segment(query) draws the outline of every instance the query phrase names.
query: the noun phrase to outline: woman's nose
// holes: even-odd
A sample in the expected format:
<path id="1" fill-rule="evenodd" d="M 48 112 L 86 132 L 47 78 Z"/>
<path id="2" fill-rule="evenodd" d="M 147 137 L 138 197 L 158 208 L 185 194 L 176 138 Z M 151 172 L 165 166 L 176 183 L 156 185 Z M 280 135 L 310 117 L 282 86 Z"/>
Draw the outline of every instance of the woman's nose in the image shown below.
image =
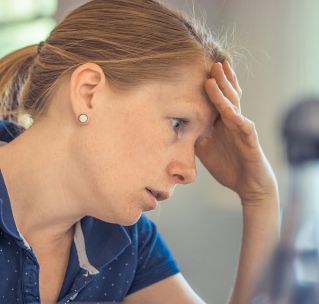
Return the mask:
<path id="1" fill-rule="evenodd" d="M 186 159 L 183 157 L 178 158 L 180 159 L 175 159 L 170 162 L 168 169 L 170 176 L 174 177 L 174 182 L 177 184 L 189 184 L 195 181 L 197 176 L 196 166 L 195 159 L 195 155 L 191 158 Z"/>

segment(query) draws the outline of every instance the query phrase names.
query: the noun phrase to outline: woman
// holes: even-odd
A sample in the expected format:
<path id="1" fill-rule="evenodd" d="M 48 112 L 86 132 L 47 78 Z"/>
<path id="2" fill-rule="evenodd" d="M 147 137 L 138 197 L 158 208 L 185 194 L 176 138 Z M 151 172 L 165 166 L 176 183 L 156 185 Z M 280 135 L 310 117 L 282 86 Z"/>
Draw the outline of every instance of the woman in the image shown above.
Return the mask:
<path id="1" fill-rule="evenodd" d="M 3 144 L 0 149 L 1 189 L 0 271 L 4 279 L 0 286 L 2 301 L 6 303 L 31 302 L 54 303 L 58 301 L 146 303 L 203 303 L 183 277 L 174 259 L 151 221 L 141 214 L 156 207 L 159 202 L 170 197 L 176 185 L 192 183 L 196 177 L 195 154 L 213 177 L 240 196 L 243 209 L 244 231 L 238 272 L 230 303 L 247 303 L 253 281 L 278 233 L 278 194 L 276 180 L 259 144 L 254 124 L 240 113 L 241 91 L 227 53 L 203 27 L 185 15 L 152 0 L 94 0 L 74 10 L 52 31 L 46 41 L 11 53 L 0 61 L 0 88 L 3 119 L 1 131 Z M 17 125 L 17 114 L 26 113 L 32 118 L 33 125 L 25 130 Z"/>

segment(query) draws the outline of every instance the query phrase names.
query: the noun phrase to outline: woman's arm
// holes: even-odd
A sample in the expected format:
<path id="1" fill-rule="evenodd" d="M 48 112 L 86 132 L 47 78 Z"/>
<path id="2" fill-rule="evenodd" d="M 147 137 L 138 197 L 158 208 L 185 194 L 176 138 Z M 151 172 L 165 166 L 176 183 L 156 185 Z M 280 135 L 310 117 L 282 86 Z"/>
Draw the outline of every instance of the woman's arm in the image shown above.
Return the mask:
<path id="1" fill-rule="evenodd" d="M 201 141 L 196 148 L 196 153 L 203 164 L 215 179 L 238 194 L 241 200 L 243 213 L 243 231 L 241 251 L 235 284 L 230 299 L 230 304 L 247 304 L 254 283 L 261 269 L 269 256 L 271 250 L 279 238 L 279 199 L 277 182 L 272 169 L 259 143 L 254 123 L 241 114 L 240 101 L 242 93 L 235 73 L 228 62 L 213 64 L 211 71 L 211 78 L 206 81 L 205 88 L 212 104 L 219 113 L 219 118 L 212 127 L 209 136 Z"/>
<path id="2" fill-rule="evenodd" d="M 249 202 L 242 202 L 243 206 L 243 234 L 241 251 L 236 279 L 233 291 L 230 297 L 229 304 L 244 304 L 249 303 L 248 299 L 252 291 L 253 284 L 255 283 L 265 262 L 279 238 L 279 202 L 277 193 L 274 193 L 274 195 L 268 198 L 261 198 L 257 204 Z"/>
<path id="3" fill-rule="evenodd" d="M 257 207 L 249 202 L 243 202 L 243 221 L 244 219 L 242 247 L 239 262 L 235 285 L 230 297 L 229 304 L 247 304 L 252 286 L 272 247 L 278 238 L 279 212 L 277 194 L 272 197 L 263 198 L 257 203 L 261 205 Z M 153 304 L 171 303 L 186 304 L 205 304 L 204 300 L 193 290 L 183 276 L 180 273 L 175 275 L 147 287 L 126 297 L 123 304 L 140 304 L 144 303 Z"/>
<path id="4" fill-rule="evenodd" d="M 254 123 L 241 114 L 240 105 L 241 90 L 234 72 L 226 61 L 222 64 L 216 63 L 212 65 L 211 78 L 206 81 L 205 88 L 212 105 L 219 112 L 219 117 L 211 128 L 209 135 L 195 146 L 196 155 L 214 178 L 220 183 L 236 192 L 241 200 L 243 211 L 243 230 L 242 245 L 237 274 L 235 283 L 230 300 L 230 304 L 247 304 L 253 285 L 273 246 L 278 239 L 279 231 L 279 199 L 276 179 L 271 167 L 260 146 Z M 132 294 L 125 299 L 124 303 L 134 304 L 143 303 L 155 304 L 166 303 L 191 304 L 196 303 L 203 304 L 204 302 L 191 288 L 182 275 L 178 274 L 168 278 Z"/>
<path id="5" fill-rule="evenodd" d="M 278 238 L 279 213 L 278 202 L 278 196 L 274 192 L 274 196 L 262 198 L 258 201 L 252 202 L 243 202 L 243 221 L 244 219 L 242 247 L 239 262 L 235 285 L 229 300 L 229 304 L 247 304 L 252 287 L 259 272 L 273 245 Z M 171 303 L 186 304 L 205 304 L 204 300 L 193 290 L 183 276 L 179 273 L 157 283 L 151 285 L 132 294 L 125 298 L 123 304 L 140 304 L 144 303 L 153 304 Z"/>
<path id="6" fill-rule="evenodd" d="M 190 286 L 181 273 L 177 273 L 179 274 L 174 275 L 149 286 L 138 291 L 128 296 L 124 299 L 123 304 L 161 304 L 165 303 L 180 304 L 206 304 L 195 292 Z"/>

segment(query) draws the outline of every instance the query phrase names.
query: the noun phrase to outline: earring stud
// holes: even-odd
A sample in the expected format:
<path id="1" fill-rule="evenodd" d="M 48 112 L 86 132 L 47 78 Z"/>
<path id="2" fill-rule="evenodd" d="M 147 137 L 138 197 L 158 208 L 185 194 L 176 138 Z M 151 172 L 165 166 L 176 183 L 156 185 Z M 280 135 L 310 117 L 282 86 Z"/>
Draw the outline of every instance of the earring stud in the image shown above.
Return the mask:
<path id="1" fill-rule="evenodd" d="M 88 121 L 88 116 L 85 114 L 80 114 L 78 118 L 81 123 L 84 123 Z"/>

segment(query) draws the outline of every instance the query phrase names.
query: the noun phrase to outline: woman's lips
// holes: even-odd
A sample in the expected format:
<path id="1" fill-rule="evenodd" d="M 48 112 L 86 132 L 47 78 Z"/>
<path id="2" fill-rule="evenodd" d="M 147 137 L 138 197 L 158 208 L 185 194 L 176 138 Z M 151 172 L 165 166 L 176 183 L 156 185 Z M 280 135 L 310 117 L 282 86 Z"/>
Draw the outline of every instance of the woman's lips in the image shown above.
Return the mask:
<path id="1" fill-rule="evenodd" d="M 158 203 L 157 199 L 156 198 L 152 193 L 150 190 L 146 189 L 147 195 L 148 193 L 149 201 L 151 209 L 148 210 L 156 209 L 155 208 L 157 207 Z"/>
<path id="2" fill-rule="evenodd" d="M 169 192 L 162 191 L 158 191 L 151 188 L 145 188 L 157 199 L 155 200 L 160 201 L 168 199 L 170 196 Z"/>

